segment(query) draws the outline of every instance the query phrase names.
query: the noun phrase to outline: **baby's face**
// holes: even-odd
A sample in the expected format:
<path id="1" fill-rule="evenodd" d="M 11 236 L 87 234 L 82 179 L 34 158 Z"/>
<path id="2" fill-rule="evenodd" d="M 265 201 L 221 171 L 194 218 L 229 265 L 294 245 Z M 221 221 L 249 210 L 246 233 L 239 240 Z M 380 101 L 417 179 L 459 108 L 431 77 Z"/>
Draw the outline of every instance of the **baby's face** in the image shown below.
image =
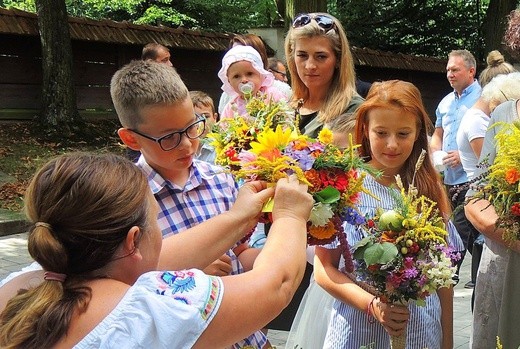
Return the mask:
<path id="1" fill-rule="evenodd" d="M 243 97 L 243 93 L 240 91 L 239 84 L 251 83 L 254 85 L 253 89 L 251 93 L 254 95 L 258 92 L 262 82 L 262 76 L 253 66 L 251 62 L 247 61 L 239 61 L 230 65 L 227 72 L 227 77 L 229 82 L 232 87 L 239 95 Z"/>

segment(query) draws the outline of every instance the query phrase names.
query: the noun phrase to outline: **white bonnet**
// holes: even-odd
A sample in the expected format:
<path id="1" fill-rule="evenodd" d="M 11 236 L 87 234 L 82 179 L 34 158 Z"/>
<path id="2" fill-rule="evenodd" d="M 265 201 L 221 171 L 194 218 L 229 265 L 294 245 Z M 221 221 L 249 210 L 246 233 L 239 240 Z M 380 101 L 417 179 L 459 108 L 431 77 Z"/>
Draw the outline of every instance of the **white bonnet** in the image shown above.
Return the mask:
<path id="1" fill-rule="evenodd" d="M 227 71 L 230 65 L 239 61 L 248 61 L 252 63 L 254 69 L 260 73 L 263 78 L 261 86 L 271 86 L 274 80 L 274 75 L 270 72 L 264 69 L 262 60 L 260 55 L 253 47 L 249 46 L 237 45 L 228 50 L 222 60 L 222 66 L 218 73 L 218 76 L 221 80 L 223 84 L 221 89 L 230 96 L 234 97 L 238 95 L 231 86 L 227 77 Z"/>

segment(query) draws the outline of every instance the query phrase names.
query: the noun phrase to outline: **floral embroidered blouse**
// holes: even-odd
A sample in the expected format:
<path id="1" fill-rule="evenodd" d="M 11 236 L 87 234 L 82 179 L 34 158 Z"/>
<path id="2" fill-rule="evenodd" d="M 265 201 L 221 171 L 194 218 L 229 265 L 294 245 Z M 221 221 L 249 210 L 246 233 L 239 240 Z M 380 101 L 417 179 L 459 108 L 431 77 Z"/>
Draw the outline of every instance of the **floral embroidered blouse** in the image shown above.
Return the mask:
<path id="1" fill-rule="evenodd" d="M 223 284 L 220 278 L 206 275 L 201 270 L 191 269 L 182 271 L 162 272 L 154 271 L 142 275 L 128 291 L 113 311 L 85 337 L 73 348 L 191 348 L 217 313 L 223 297 Z"/>

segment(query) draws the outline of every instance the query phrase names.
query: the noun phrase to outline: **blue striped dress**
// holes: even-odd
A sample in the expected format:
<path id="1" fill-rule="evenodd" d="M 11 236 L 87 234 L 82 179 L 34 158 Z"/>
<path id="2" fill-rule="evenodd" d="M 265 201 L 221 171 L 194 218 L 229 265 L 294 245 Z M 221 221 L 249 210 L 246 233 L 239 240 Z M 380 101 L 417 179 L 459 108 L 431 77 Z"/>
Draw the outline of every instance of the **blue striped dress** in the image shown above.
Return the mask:
<path id="1" fill-rule="evenodd" d="M 357 349 L 363 346 L 380 349 L 390 348 L 390 337 L 379 322 L 369 323 L 366 313 L 336 299 L 335 298 L 325 341 L 323 348 L 348 349 Z M 406 349 L 419 349 L 423 348 L 436 349 L 440 348 L 442 339 L 440 299 L 437 294 L 431 294 L 426 301 L 426 306 L 422 307 L 416 306 L 413 302 L 409 305 L 410 315 L 407 331 Z M 376 208 L 391 209 L 395 207 L 394 200 L 390 194 L 391 189 L 376 182 L 374 178 L 367 174 L 363 185 L 380 200 L 362 192 L 358 206 L 359 211 L 363 214 L 374 215 Z M 345 230 L 348 241 L 351 246 L 364 237 L 363 231 L 346 223 Z M 324 247 L 332 249 L 337 247 L 337 242 Z M 458 235 L 451 231 L 450 236 Z"/>

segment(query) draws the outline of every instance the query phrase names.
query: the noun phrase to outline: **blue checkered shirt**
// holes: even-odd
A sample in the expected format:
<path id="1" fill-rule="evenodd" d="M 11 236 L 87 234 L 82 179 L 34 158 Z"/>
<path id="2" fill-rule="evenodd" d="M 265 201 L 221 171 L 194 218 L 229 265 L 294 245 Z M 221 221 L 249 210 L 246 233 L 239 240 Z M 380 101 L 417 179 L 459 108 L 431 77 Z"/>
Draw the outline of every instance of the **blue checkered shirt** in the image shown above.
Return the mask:
<path id="1" fill-rule="evenodd" d="M 150 166 L 141 155 L 137 163 L 146 176 L 150 187 L 160 207 L 158 218 L 158 223 L 164 237 L 184 231 L 219 214 L 229 210 L 236 198 L 238 187 L 231 174 L 223 172 L 222 168 L 200 160 L 194 159 L 193 164 L 190 169 L 190 175 L 184 187 L 180 187 L 165 179 Z M 257 331 L 247 338 L 231 347 L 238 349 L 248 345 L 260 349 L 266 344 L 267 340 L 265 336 L 261 331 Z M 232 275 L 243 273 L 244 271 L 234 252 L 230 249 L 226 254 L 232 259 Z"/>

